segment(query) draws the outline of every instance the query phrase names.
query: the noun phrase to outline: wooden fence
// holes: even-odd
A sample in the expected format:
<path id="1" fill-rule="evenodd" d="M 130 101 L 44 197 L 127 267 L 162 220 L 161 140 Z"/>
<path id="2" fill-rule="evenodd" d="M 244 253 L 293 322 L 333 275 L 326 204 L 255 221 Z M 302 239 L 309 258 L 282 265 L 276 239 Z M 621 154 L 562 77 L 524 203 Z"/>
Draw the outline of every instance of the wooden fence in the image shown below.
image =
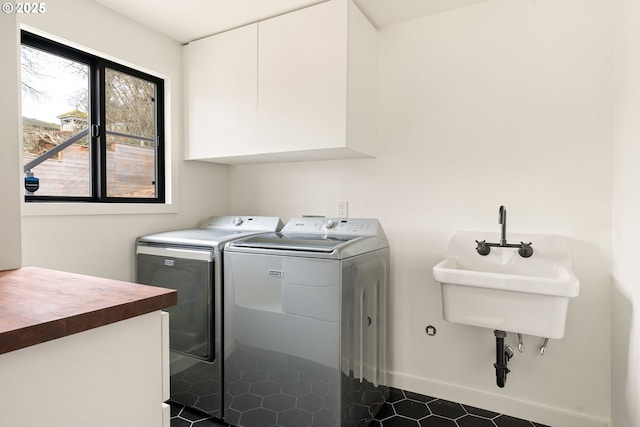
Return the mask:
<path id="1" fill-rule="evenodd" d="M 109 197 L 153 197 L 155 193 L 155 152 L 153 148 L 143 147 L 115 143 L 110 145 L 107 151 L 107 191 Z M 35 194 L 49 196 L 89 196 L 91 191 L 90 186 L 90 156 L 88 147 L 79 145 L 73 145 L 61 151 L 61 155 L 48 159 L 33 169 L 34 176 L 39 178 L 40 188 Z M 23 160 L 25 164 L 36 157 L 25 155 Z"/>

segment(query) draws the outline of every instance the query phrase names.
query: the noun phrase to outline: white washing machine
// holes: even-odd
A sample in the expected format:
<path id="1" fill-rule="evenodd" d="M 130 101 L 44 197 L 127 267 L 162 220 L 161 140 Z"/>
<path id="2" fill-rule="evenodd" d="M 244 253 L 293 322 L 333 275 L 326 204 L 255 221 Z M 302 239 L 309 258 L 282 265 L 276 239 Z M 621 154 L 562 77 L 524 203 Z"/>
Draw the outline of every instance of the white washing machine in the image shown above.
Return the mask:
<path id="1" fill-rule="evenodd" d="M 282 228 L 282 221 L 276 217 L 238 216 L 215 216 L 207 219 L 196 229 L 170 231 L 139 237 L 136 241 L 136 282 L 148 285 L 178 290 L 178 304 L 168 309 L 170 319 L 171 379 L 171 400 L 222 419 L 222 348 L 222 301 L 223 259 L 222 252 L 225 244 L 233 240 L 265 232 L 274 232 Z"/>
<path id="2" fill-rule="evenodd" d="M 225 395 L 225 421 L 233 425 L 250 427 L 259 418 L 264 425 L 355 426 L 368 424 L 388 396 L 387 377 L 387 322 L 389 283 L 389 244 L 379 221 L 372 219 L 304 217 L 291 219 L 280 232 L 266 233 L 232 241 L 226 245 L 224 253 L 225 273 L 224 285 Z M 248 393 L 261 399 L 244 398 L 242 407 L 234 407 L 236 389 L 245 390 L 241 385 L 249 383 Z"/>

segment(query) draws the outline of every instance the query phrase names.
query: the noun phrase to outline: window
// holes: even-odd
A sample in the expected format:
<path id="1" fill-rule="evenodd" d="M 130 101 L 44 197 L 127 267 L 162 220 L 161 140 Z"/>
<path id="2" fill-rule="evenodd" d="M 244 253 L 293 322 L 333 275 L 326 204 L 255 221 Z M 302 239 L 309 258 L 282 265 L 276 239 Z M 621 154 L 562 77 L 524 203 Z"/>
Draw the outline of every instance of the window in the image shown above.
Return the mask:
<path id="1" fill-rule="evenodd" d="M 23 137 L 23 152 L 25 180 L 25 201 L 30 202 L 40 201 L 160 203 L 165 202 L 164 147 L 164 83 L 162 79 L 23 31 L 22 35 L 21 54 Z"/>

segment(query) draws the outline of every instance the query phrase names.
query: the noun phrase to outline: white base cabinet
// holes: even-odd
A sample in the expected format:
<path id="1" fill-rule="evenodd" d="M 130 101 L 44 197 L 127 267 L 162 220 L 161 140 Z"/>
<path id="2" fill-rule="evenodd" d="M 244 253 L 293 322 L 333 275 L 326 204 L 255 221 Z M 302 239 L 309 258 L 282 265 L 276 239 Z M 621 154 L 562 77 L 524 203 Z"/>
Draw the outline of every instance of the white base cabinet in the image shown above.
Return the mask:
<path id="1" fill-rule="evenodd" d="M 0 355 L 0 426 L 23 427 L 43 426 L 56 427 L 104 427 L 125 426 L 148 427 L 169 427 L 170 412 L 163 402 L 169 398 L 169 369 L 168 314 L 157 311 L 140 316 Z"/>
<path id="2" fill-rule="evenodd" d="M 331 0 L 316 5 L 190 43 L 186 47 L 188 158 L 232 164 L 241 163 L 345 158 L 374 156 L 376 149 L 376 69 L 377 31 L 351 0 Z"/>

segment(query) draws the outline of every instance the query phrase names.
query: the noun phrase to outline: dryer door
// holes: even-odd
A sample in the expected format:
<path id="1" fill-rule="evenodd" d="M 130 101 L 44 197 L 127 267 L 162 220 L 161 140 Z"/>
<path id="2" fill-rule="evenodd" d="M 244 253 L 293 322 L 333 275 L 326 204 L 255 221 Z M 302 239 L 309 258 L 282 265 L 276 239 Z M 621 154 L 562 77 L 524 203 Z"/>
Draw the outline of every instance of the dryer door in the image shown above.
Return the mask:
<path id="1" fill-rule="evenodd" d="M 178 290 L 178 304 L 168 309 L 170 316 L 170 346 L 172 351 L 212 362 L 216 356 L 213 349 L 214 335 L 213 273 L 214 269 L 213 252 L 207 250 L 138 246 L 136 252 L 136 283 Z"/>

